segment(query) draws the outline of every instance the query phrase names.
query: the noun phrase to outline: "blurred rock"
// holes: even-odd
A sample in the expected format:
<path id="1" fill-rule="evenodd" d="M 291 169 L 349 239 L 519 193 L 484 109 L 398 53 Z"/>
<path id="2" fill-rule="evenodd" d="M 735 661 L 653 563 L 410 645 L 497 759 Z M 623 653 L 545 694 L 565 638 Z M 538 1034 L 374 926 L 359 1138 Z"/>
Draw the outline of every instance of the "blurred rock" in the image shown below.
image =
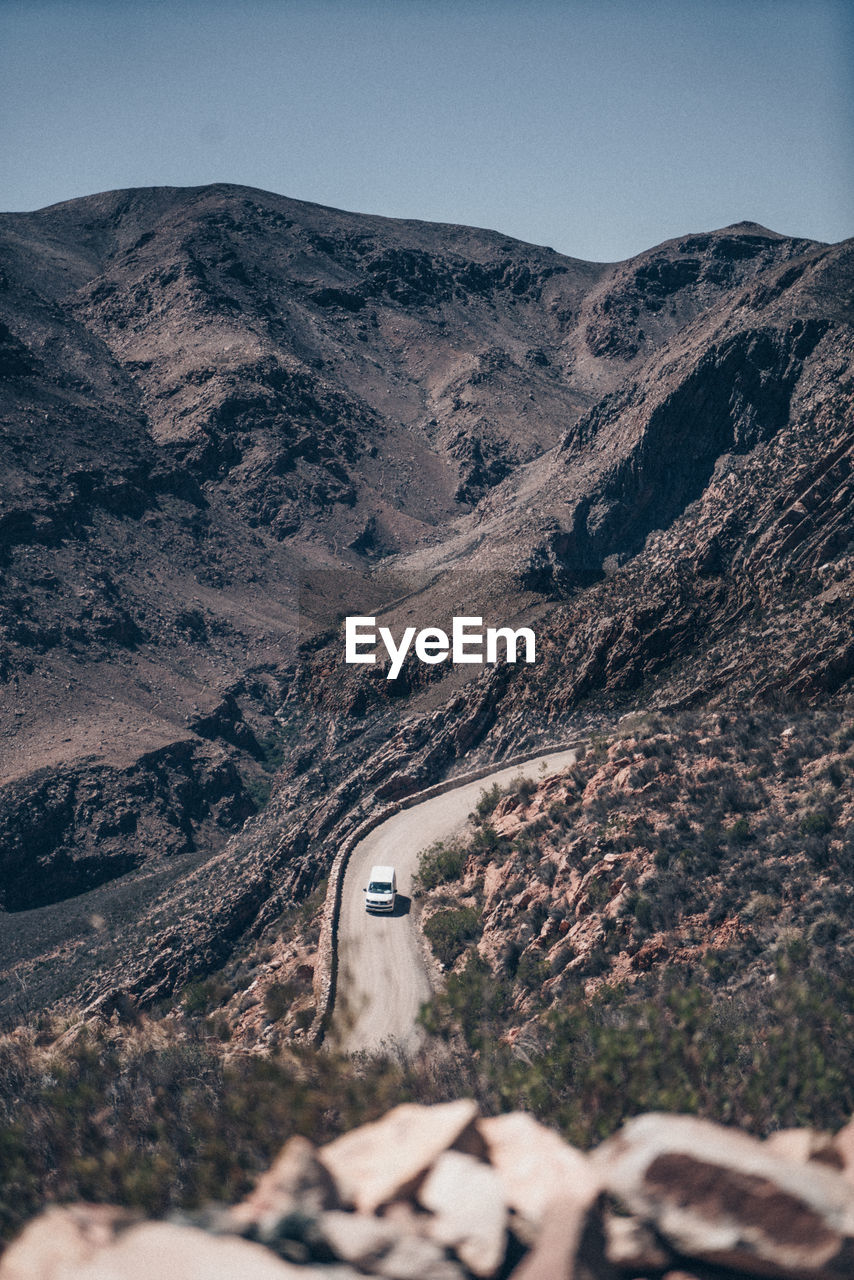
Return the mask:
<path id="1" fill-rule="evenodd" d="M 137 1216 L 115 1207 L 84 1204 L 77 1204 L 66 1207 L 52 1207 L 31 1222 L 7 1250 L 0 1261 L 0 1279 L 5 1280 L 51 1280 L 67 1270 L 86 1263 L 100 1251 L 113 1243 L 118 1233 L 136 1221 Z"/>
<path id="2" fill-rule="evenodd" d="M 369 1213 L 397 1198 L 409 1195 L 416 1183 L 442 1152 L 454 1146 L 471 1126 L 477 1114 L 477 1104 L 470 1100 L 460 1100 L 430 1107 L 413 1104 L 401 1104 L 376 1123 L 364 1125 L 320 1149 L 320 1158 L 333 1177 L 342 1199 L 364 1213 Z"/>
<path id="3" fill-rule="evenodd" d="M 633 1119 L 594 1153 L 594 1162 L 607 1190 L 637 1215 L 648 1221 L 681 1255 L 756 1274 L 796 1280 L 841 1280 L 854 1274 L 854 1191 L 838 1173 L 814 1164 L 806 1166 L 774 1157 L 763 1143 L 744 1134 L 693 1117 L 650 1114 Z"/>
<path id="4" fill-rule="evenodd" d="M 260 1179 L 248 1197 L 228 1212 L 222 1222 L 222 1229 L 240 1234 L 252 1229 L 261 1240 L 267 1241 L 276 1237 L 283 1219 L 296 1214 L 311 1218 L 326 1210 L 336 1208 L 340 1203 L 332 1176 L 319 1160 L 311 1143 L 303 1137 L 295 1136 L 289 1140 L 273 1165 Z"/>
<path id="5" fill-rule="evenodd" d="M 68 1218 L 61 1222 L 50 1212 L 35 1221 L 20 1240 L 8 1252 L 0 1266 L 1 1280 L 154 1280 L 283 1280 L 348 1280 L 357 1273 L 339 1269 L 337 1275 L 324 1268 L 294 1266 L 276 1257 L 263 1246 L 234 1238 L 215 1237 L 194 1228 L 162 1223 L 147 1223 L 131 1227 L 113 1240 L 102 1240 L 100 1244 L 86 1236 L 85 1249 L 69 1229 Z"/>
<path id="6" fill-rule="evenodd" d="M 807 1128 L 793 1128 L 774 1132 L 766 1140 L 764 1146 L 776 1157 L 802 1163 L 815 1162 L 826 1165 L 837 1170 L 843 1170 L 845 1162 L 831 1134 Z"/>
<path id="7" fill-rule="evenodd" d="M 357 1267 L 362 1271 L 394 1280 L 447 1280 L 462 1280 L 462 1270 L 449 1259 L 440 1245 L 415 1234 L 408 1233 L 393 1221 L 361 1214 L 332 1211 L 324 1214 L 318 1224 L 318 1234 L 336 1257 Z"/>
<path id="8" fill-rule="evenodd" d="M 485 1141 L 489 1160 L 498 1175 L 507 1205 L 522 1219 L 517 1225 L 526 1239 L 531 1239 L 542 1218 L 549 1201 L 557 1194 L 565 1194 L 584 1204 L 590 1203 L 599 1192 L 599 1181 L 586 1157 L 563 1141 L 555 1132 L 540 1124 L 526 1113 L 516 1112 L 478 1121 L 478 1129 Z"/>
<path id="9" fill-rule="evenodd" d="M 836 1134 L 833 1140 L 834 1147 L 841 1157 L 843 1167 L 842 1169 L 843 1175 L 849 1182 L 854 1183 L 854 1120 L 852 1120 Z"/>
<path id="10" fill-rule="evenodd" d="M 671 1259 L 670 1253 L 663 1247 L 650 1228 L 644 1223 L 633 1217 L 625 1217 L 610 1213 L 604 1217 L 605 1249 L 608 1260 L 613 1266 L 634 1275 L 663 1270 Z"/>
<path id="11" fill-rule="evenodd" d="M 316 1152 L 308 1140 L 293 1138 L 247 1198 L 231 1210 L 211 1206 L 169 1222 L 145 1222 L 123 1209 L 82 1204 L 48 1210 L 28 1226 L 0 1260 L 0 1280 L 317 1280 L 356 1280 L 357 1275 L 396 1280 L 700 1280 L 850 1280 L 854 1274 L 854 1186 L 825 1159 L 841 1160 L 849 1144 L 851 1125 L 834 1138 L 808 1130 L 783 1131 L 765 1142 L 694 1117 L 651 1114 L 633 1119 L 587 1158 L 524 1113 L 480 1120 L 470 1100 L 432 1106 L 405 1104 Z M 371 1209 L 344 1210 L 358 1198 Z"/>
<path id="12" fill-rule="evenodd" d="M 554 1197 L 543 1215 L 540 1233 L 533 1249 L 512 1272 L 511 1280 L 616 1280 L 617 1273 L 607 1260 L 602 1222 L 597 1206 L 591 1206 L 571 1195 Z"/>
<path id="13" fill-rule="evenodd" d="M 496 1274 L 505 1256 L 507 1212 L 500 1180 L 489 1166 L 468 1155 L 455 1151 L 447 1151 L 439 1157 L 418 1192 L 418 1202 L 436 1215 L 430 1232 L 437 1241 L 451 1248 L 474 1275 L 487 1278 Z"/>

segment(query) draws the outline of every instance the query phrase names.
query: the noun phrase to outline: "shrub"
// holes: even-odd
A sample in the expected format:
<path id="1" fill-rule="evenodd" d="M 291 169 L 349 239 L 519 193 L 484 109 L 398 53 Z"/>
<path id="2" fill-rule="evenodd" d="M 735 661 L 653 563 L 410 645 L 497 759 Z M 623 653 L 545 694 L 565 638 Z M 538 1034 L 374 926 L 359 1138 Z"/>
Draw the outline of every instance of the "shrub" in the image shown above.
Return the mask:
<path id="1" fill-rule="evenodd" d="M 477 851 L 481 851 L 491 853 L 502 847 L 502 841 L 494 827 L 489 824 L 483 826 L 476 831 L 472 840 L 472 848 Z"/>
<path id="2" fill-rule="evenodd" d="M 296 993 L 293 984 L 289 983 L 275 982 L 266 990 L 264 997 L 264 1008 L 269 1019 L 274 1022 L 281 1020 L 287 1014 Z"/>
<path id="3" fill-rule="evenodd" d="M 190 1015 L 207 1014 L 220 1007 L 233 995 L 233 988 L 219 977 L 212 976 L 203 980 L 191 983 L 185 988 L 182 998 L 182 1002 L 185 1012 Z"/>
<path id="4" fill-rule="evenodd" d="M 525 988 L 532 991 L 538 989 L 549 975 L 549 968 L 547 960 L 542 956 L 530 951 L 526 951 L 520 956 L 516 969 L 516 980 Z"/>
<path id="5" fill-rule="evenodd" d="M 0 1041 L 0 1247 L 48 1202 L 92 1201 L 120 1204 L 159 1218 L 176 1210 L 192 1210 L 212 1200 L 231 1203 L 245 1195 L 261 1170 L 269 1166 L 284 1141 L 295 1132 L 321 1143 L 362 1122 L 376 1118 L 396 1102 L 424 1095 L 426 1087 L 398 1064 L 380 1060 L 361 1073 L 329 1051 L 292 1050 L 286 1062 L 242 1054 L 227 1061 L 216 1040 L 153 1042 L 144 1033 L 125 1044 L 107 1042 L 101 1033 L 86 1036 L 64 1051 L 35 1055 L 27 1045 Z"/>
<path id="6" fill-rule="evenodd" d="M 765 1134 L 779 1127 L 808 1125 L 834 1130 L 846 1122 L 854 1106 L 850 1059 L 854 1049 L 854 987 L 849 976 L 781 970 L 776 984 L 720 994 L 674 972 L 659 981 L 651 979 L 636 994 L 606 985 L 589 1001 L 580 994 L 542 1022 L 543 1048 L 521 1063 L 495 1035 L 491 1020 L 500 988 L 481 961 L 448 996 L 434 1007 L 434 1024 L 447 1029 L 449 1018 L 460 1026 L 470 1047 L 480 1049 L 481 1093 L 497 1095 L 501 1109 L 523 1108 L 562 1131 L 571 1143 L 587 1148 L 614 1132 L 628 1117 L 650 1111 L 674 1111 L 696 1114 Z M 722 952 L 706 961 L 715 982 L 738 970 L 738 958 Z"/>
<path id="7" fill-rule="evenodd" d="M 461 907 L 437 911 L 424 922 L 424 931 L 437 958 L 447 967 L 451 966 L 467 945 L 477 940 L 481 930 L 479 913 L 472 907 Z"/>
<path id="8" fill-rule="evenodd" d="M 270 778 L 253 774 L 247 774 L 244 778 L 244 789 L 254 805 L 256 812 L 264 808 L 269 800 L 272 789 L 272 784 Z"/>
<path id="9" fill-rule="evenodd" d="M 467 856 L 466 850 L 458 843 L 448 844 L 439 840 L 419 855 L 418 870 L 415 878 L 418 886 L 425 891 L 434 888 L 438 885 L 459 879 L 464 868 Z"/>
<path id="10" fill-rule="evenodd" d="M 275 728 L 271 728 L 266 734 L 260 737 L 259 743 L 262 767 L 268 772 L 274 772 L 279 769 L 284 759 L 285 749 L 284 734 L 278 723 Z"/>
<path id="11" fill-rule="evenodd" d="M 600 877 L 595 877 L 588 881 L 587 888 L 587 894 L 588 900 L 592 907 L 600 907 L 606 904 L 610 899 L 610 887 L 606 878 Z"/>
<path id="12" fill-rule="evenodd" d="M 536 873 L 539 880 L 549 888 L 553 885 L 557 875 L 557 867 L 555 863 L 550 860 L 545 860 L 539 866 Z"/>
<path id="13" fill-rule="evenodd" d="M 819 836 L 828 834 L 832 830 L 833 822 L 831 818 L 826 812 L 813 810 L 804 815 L 800 822 L 799 827 L 800 834 L 804 836 Z"/>
<path id="14" fill-rule="evenodd" d="M 494 974 L 485 960 L 473 949 L 467 957 L 462 971 L 449 975 L 445 992 L 423 1006 L 418 1020 L 429 1032 L 447 1037 L 453 1028 L 458 1026 L 469 1048 L 475 1052 L 497 1041 L 511 1004 L 510 983 Z"/>
<path id="15" fill-rule="evenodd" d="M 728 840 L 731 845 L 741 845 L 747 843 L 751 837 L 751 830 L 749 821 L 746 817 L 742 816 L 733 823 L 727 831 L 727 836 Z"/>
<path id="16" fill-rule="evenodd" d="M 838 760 L 834 760 L 827 764 L 823 771 L 823 776 L 826 777 L 834 788 L 838 788 L 842 786 L 846 776 Z"/>
<path id="17" fill-rule="evenodd" d="M 524 862 L 536 861 L 539 853 L 536 841 L 528 835 L 519 835 L 512 840 L 511 844 L 511 848 L 520 854 Z"/>
<path id="18" fill-rule="evenodd" d="M 653 908 L 652 903 L 649 898 L 642 894 L 638 894 L 633 905 L 633 914 L 638 924 L 645 930 L 649 930 L 652 926 L 653 914 Z"/>
<path id="19" fill-rule="evenodd" d="M 495 809 L 501 797 L 501 790 L 496 782 L 491 788 L 482 790 L 475 806 L 475 810 L 477 815 L 481 820 L 489 816 Z"/>
<path id="20" fill-rule="evenodd" d="M 538 785 L 535 779 L 521 776 L 511 782 L 511 788 L 514 794 L 518 795 L 523 801 L 528 801 L 536 791 Z"/>

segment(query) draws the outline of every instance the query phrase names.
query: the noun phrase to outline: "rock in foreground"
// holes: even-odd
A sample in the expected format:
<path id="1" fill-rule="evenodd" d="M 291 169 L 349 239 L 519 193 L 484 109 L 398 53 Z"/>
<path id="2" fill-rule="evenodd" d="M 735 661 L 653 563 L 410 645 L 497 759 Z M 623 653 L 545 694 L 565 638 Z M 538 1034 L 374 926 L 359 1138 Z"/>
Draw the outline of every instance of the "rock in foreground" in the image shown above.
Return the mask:
<path id="1" fill-rule="evenodd" d="M 779 1280 L 842 1280 L 854 1276 L 854 1196 L 847 1129 L 836 1137 L 789 1130 L 783 1140 L 765 1142 L 694 1117 L 652 1114 L 635 1118 L 589 1156 L 573 1149 L 526 1114 L 479 1119 L 474 1102 L 461 1101 L 428 1107 L 406 1104 L 317 1151 L 304 1139 L 293 1139 L 250 1195 L 234 1208 L 208 1210 L 191 1222 L 146 1223 L 121 1209 L 84 1205 L 50 1209 L 29 1225 L 0 1261 L 0 1280 L 136 1280 L 155 1275 L 186 1280 L 239 1277 L 243 1280 L 352 1280 L 365 1275 L 397 1280 L 593 1280 L 731 1280 L 773 1276 Z"/>

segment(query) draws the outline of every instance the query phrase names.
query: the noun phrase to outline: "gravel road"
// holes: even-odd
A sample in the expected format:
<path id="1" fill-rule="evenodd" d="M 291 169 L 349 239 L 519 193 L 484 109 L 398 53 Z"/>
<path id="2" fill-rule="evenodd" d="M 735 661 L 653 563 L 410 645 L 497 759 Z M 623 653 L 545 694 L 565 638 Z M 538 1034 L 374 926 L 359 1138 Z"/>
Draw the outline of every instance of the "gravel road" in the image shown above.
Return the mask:
<path id="1" fill-rule="evenodd" d="M 496 783 L 502 786 L 521 776 L 537 779 L 560 771 L 575 761 L 576 753 L 572 749 L 540 756 L 524 764 L 503 769 L 396 814 L 367 835 L 352 852 L 344 878 L 338 934 L 339 971 L 333 1022 L 333 1042 L 348 1052 L 377 1049 L 384 1041 L 399 1044 L 408 1053 L 417 1047 L 421 1033 L 415 1022 L 420 1005 L 431 996 L 431 989 L 421 949 L 421 937 L 408 910 L 412 877 L 417 868 L 419 853 L 436 840 L 450 838 L 463 828 L 482 790 Z M 370 915 L 365 911 L 363 890 L 373 864 L 393 865 L 397 871 L 398 907 L 393 916 Z"/>

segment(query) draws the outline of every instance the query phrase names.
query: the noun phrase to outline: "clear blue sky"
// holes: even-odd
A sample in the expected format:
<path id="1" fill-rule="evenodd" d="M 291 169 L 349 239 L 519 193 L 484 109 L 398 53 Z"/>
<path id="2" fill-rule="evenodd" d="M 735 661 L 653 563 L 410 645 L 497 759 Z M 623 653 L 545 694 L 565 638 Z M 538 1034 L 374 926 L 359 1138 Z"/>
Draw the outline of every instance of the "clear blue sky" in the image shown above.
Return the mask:
<path id="1" fill-rule="evenodd" d="M 783 232 L 834 241 L 854 234 L 854 7 L 839 0 L 598 0 L 242 0 L 0 0 L 0 209 L 20 211 L 109 188 L 233 181 L 352 210 L 486 226 L 587 259 L 616 260 L 678 234 L 749 218 Z"/>

